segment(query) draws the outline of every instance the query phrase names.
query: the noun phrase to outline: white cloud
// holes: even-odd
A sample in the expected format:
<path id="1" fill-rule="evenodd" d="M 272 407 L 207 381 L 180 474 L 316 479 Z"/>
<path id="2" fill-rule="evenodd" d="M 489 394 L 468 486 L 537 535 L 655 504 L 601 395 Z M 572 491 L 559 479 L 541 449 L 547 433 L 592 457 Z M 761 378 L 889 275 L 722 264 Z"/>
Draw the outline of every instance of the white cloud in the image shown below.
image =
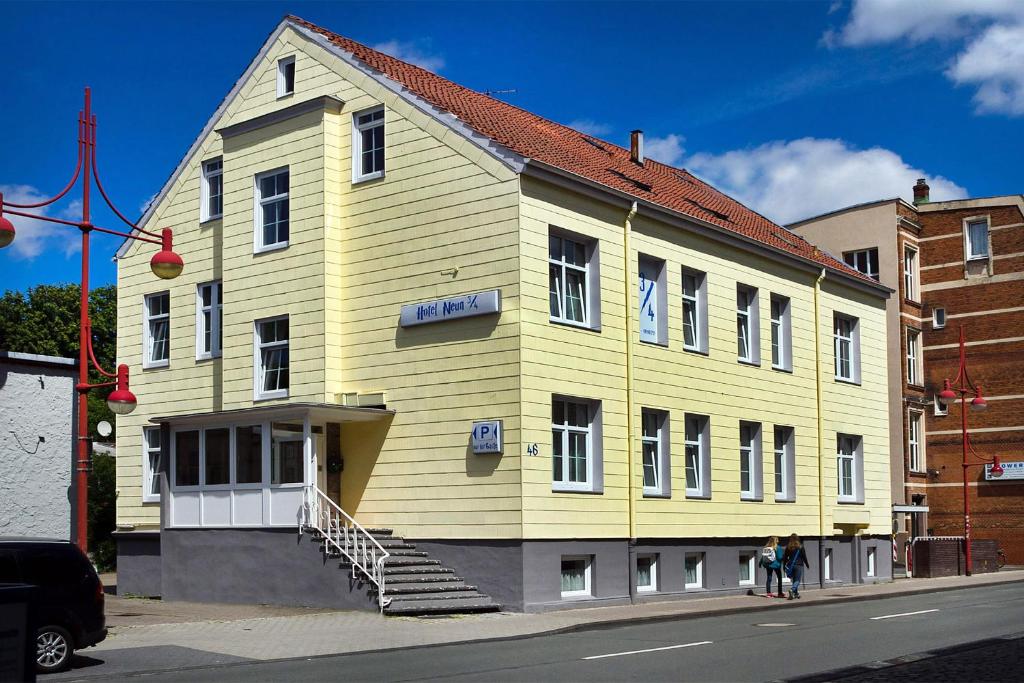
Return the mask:
<path id="1" fill-rule="evenodd" d="M 445 67 L 445 60 L 441 55 L 431 54 L 423 49 L 419 44 L 392 39 L 372 46 L 376 50 L 380 51 L 406 62 L 414 64 L 434 73 L 438 72 Z"/>
<path id="2" fill-rule="evenodd" d="M 664 137 L 646 137 L 644 141 L 644 156 L 675 167 L 681 163 L 685 152 L 683 144 L 685 137 L 675 134 L 670 134 Z"/>
<path id="3" fill-rule="evenodd" d="M 1014 116 L 1024 115 L 1024 3 L 1020 0 L 856 0 L 846 24 L 839 31 L 829 30 L 823 37 L 826 44 L 854 47 L 905 40 L 915 43 L 931 40 L 963 40 L 967 43 L 945 72 L 947 77 L 958 85 L 971 85 L 977 88 L 974 98 L 977 113 L 999 113 Z"/>
<path id="4" fill-rule="evenodd" d="M 67 256 L 80 251 L 80 242 L 75 228 L 17 216 L 5 213 L 5 217 L 15 225 L 16 236 L 9 248 L 14 257 L 32 261 L 46 251 L 58 251 Z M 0 193 L 3 193 L 5 202 L 24 204 L 36 203 L 47 198 L 34 187 L 26 185 L 0 185 Z M 57 216 L 69 220 L 81 220 L 81 202 L 75 199 L 59 211 Z M 33 209 L 17 209 L 17 210 L 40 215 L 49 215 L 50 206 Z"/>
<path id="5" fill-rule="evenodd" d="M 977 39 L 969 43 L 946 73 L 958 85 L 976 85 L 978 89 L 974 97 L 978 113 L 1004 113 L 1014 116 L 1024 115 L 1024 24 L 1010 26 L 995 25 L 989 28 Z"/>
<path id="6" fill-rule="evenodd" d="M 597 137 L 601 137 L 607 135 L 612 132 L 612 127 L 607 124 L 589 119 L 578 119 L 569 123 L 568 126 L 573 129 L 585 134 Z"/>
<path id="7" fill-rule="evenodd" d="M 719 155 L 697 153 L 686 160 L 690 170 L 748 206 L 783 224 L 859 203 L 898 196 L 912 201 L 912 188 L 917 178 L 928 178 L 931 200 L 939 200 L 966 197 L 967 191 L 952 181 L 911 166 L 896 153 L 882 148 L 859 150 L 838 139 L 805 138 L 791 141 L 774 141 L 752 149 L 730 151 Z"/>
<path id="8" fill-rule="evenodd" d="M 1024 17 L 1024 5 L 1018 0 L 856 0 L 851 10 L 848 22 L 837 32 L 830 32 L 831 40 L 841 45 L 856 46 L 888 42 L 905 38 L 915 43 L 936 38 L 956 38 L 976 31 L 979 24 L 995 21 L 1018 20 Z"/>

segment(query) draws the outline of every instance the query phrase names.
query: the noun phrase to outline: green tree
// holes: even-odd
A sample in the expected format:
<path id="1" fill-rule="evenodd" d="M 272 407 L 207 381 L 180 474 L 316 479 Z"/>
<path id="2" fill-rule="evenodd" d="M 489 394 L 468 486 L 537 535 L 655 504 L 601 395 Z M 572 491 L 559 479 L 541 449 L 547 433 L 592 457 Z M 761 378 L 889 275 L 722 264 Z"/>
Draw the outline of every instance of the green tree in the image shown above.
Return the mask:
<path id="1" fill-rule="evenodd" d="M 80 286 L 76 284 L 59 285 L 42 285 L 29 289 L 27 293 L 9 290 L 0 297 L 0 349 L 12 351 L 78 359 L 79 345 Z M 93 346 L 98 362 L 108 371 L 114 371 L 116 359 L 116 286 L 108 285 L 90 290 L 90 302 Z M 113 425 L 115 419 L 106 404 L 106 399 L 112 389 L 91 390 L 88 395 L 90 433 L 95 439 L 97 422 L 105 420 Z M 90 383 L 109 381 L 91 369 Z"/>

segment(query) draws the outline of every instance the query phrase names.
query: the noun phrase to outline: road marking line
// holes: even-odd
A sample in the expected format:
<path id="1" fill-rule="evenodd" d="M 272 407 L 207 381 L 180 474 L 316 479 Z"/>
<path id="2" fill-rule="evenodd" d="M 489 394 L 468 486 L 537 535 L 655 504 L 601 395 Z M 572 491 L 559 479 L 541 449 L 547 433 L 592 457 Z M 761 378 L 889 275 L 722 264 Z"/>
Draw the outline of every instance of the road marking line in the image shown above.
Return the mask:
<path id="1" fill-rule="evenodd" d="M 709 644 L 712 644 L 712 641 L 701 641 L 690 643 L 663 647 L 639 650 L 593 656 L 583 658 L 583 660 L 591 660 L 637 654 L 677 649 Z"/>
<path id="2" fill-rule="evenodd" d="M 880 616 L 872 617 L 869 619 L 874 620 L 881 620 L 899 617 L 909 616 L 922 614 L 936 612 L 941 611 L 938 609 L 928 609 L 930 610 L 925 610 L 903 613 Z"/>

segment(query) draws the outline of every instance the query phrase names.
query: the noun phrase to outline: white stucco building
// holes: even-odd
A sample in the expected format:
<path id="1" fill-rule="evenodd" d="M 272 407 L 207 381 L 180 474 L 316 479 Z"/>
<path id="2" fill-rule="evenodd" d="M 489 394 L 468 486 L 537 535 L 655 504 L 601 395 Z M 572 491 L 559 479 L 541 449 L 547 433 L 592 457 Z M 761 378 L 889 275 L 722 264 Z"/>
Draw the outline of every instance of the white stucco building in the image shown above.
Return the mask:
<path id="1" fill-rule="evenodd" d="M 74 437 L 77 414 L 75 395 L 76 361 L 66 358 L 0 351 L 0 536 L 30 536 L 69 539 L 74 538 L 73 497 Z"/>

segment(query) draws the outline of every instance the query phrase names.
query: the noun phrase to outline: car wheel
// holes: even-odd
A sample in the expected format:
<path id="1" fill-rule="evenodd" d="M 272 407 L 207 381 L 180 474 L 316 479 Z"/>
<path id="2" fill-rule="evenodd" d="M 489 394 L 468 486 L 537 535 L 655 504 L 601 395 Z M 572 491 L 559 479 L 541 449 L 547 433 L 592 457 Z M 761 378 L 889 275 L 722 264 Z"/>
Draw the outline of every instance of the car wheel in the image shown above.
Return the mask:
<path id="1" fill-rule="evenodd" d="M 37 672 L 42 673 L 52 673 L 62 671 L 68 667 L 74 651 L 73 640 L 69 632 L 60 626 L 44 626 L 37 631 Z"/>

